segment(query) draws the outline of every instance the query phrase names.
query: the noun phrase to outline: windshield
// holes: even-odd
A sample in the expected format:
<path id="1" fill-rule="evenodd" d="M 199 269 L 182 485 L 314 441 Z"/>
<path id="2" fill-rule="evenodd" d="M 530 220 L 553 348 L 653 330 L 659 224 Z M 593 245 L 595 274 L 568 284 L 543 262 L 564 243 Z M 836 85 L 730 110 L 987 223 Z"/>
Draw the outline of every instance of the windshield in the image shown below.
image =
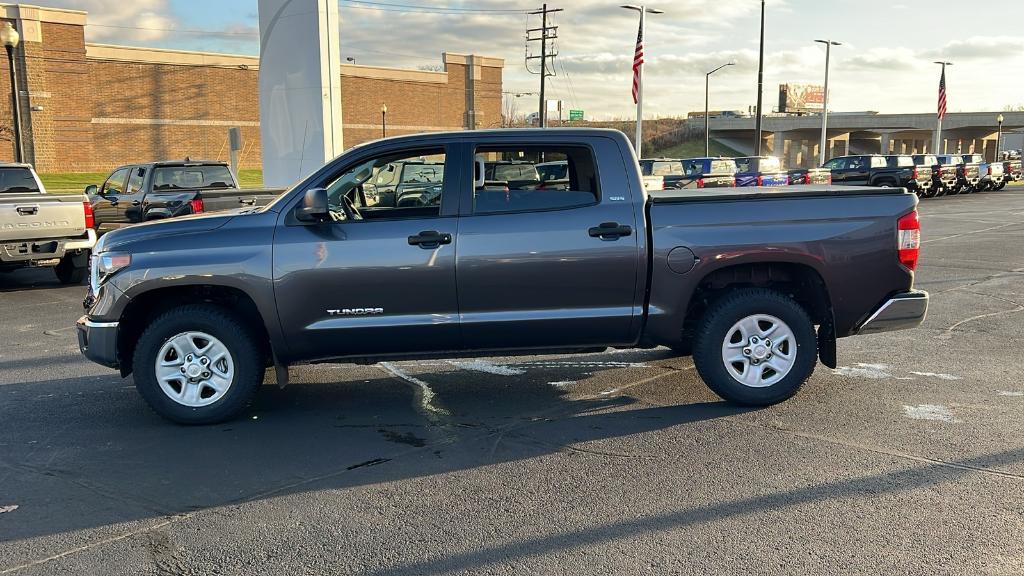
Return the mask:
<path id="1" fill-rule="evenodd" d="M 733 174 L 737 172 L 737 162 L 730 160 L 715 160 L 711 162 L 711 173 L 720 174 L 718 173 L 727 174 Z"/>
<path id="2" fill-rule="evenodd" d="M 683 175 L 683 168 L 681 162 L 677 161 L 657 161 L 650 164 L 651 168 L 648 175 L 658 176 Z"/>
<path id="3" fill-rule="evenodd" d="M 781 163 L 778 157 L 766 157 L 759 160 L 759 169 L 761 173 L 772 172 L 776 172 L 781 171 Z"/>
<path id="4" fill-rule="evenodd" d="M 228 167 L 224 165 L 184 165 L 180 166 L 159 166 L 154 170 L 153 190 L 194 189 L 205 188 L 234 188 L 234 181 Z"/>
<path id="5" fill-rule="evenodd" d="M 487 167 L 487 180 L 496 181 L 540 181 L 540 176 L 534 164 L 493 164 Z"/>
<path id="6" fill-rule="evenodd" d="M 41 192 L 38 184 L 28 168 L 0 168 L 0 193 L 37 193 Z"/>
<path id="7" fill-rule="evenodd" d="M 441 183 L 443 179 L 444 164 L 407 164 L 403 171 L 401 183 Z"/>

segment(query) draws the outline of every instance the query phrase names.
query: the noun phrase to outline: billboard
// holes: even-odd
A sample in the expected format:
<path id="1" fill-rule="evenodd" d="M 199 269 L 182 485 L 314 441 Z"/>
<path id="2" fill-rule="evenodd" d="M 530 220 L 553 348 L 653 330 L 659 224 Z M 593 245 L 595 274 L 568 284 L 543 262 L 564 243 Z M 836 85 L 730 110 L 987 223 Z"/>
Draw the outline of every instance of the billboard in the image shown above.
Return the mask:
<path id="1" fill-rule="evenodd" d="M 819 85 L 797 84 L 781 84 L 779 88 L 779 112 L 795 114 L 821 112 L 824 107 L 824 88 Z"/>

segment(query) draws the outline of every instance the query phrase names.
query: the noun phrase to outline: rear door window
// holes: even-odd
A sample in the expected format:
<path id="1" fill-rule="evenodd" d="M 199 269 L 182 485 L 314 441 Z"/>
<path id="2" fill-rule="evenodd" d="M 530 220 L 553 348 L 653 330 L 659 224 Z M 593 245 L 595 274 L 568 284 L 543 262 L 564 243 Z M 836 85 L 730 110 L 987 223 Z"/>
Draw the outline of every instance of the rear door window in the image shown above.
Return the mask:
<path id="1" fill-rule="evenodd" d="M 597 204 L 599 197 L 597 166 L 593 153 L 587 146 L 483 146 L 476 149 L 474 155 L 474 214 L 489 214 L 573 208 Z M 566 178 L 542 182 L 536 165 L 552 162 L 564 163 Z M 482 163 L 484 167 L 482 179 L 479 168 Z"/>
<path id="2" fill-rule="evenodd" d="M 221 188 L 233 188 L 233 179 L 227 166 L 221 165 L 182 165 L 180 166 L 159 166 L 154 170 L 153 185 L 153 191 L 182 189 Z"/>
<path id="3" fill-rule="evenodd" d="M 131 169 L 125 190 L 125 195 L 130 195 L 139 194 L 142 190 L 146 169 L 143 167 L 137 167 L 132 169 Z"/>

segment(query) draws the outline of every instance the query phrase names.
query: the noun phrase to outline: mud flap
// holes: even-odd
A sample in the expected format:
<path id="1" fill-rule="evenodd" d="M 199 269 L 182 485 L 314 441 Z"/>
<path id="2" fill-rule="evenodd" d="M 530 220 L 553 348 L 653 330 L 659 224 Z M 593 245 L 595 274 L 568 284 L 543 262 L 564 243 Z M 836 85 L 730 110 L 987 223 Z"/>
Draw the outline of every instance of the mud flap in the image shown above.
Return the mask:
<path id="1" fill-rule="evenodd" d="M 837 368 L 837 347 L 834 326 L 830 323 L 820 325 L 817 332 L 818 350 L 819 360 L 826 366 L 833 369 Z"/>
<path id="2" fill-rule="evenodd" d="M 274 354 L 273 360 L 277 385 L 279 389 L 283 389 L 289 384 L 289 373 L 288 366 L 280 362 Z"/>

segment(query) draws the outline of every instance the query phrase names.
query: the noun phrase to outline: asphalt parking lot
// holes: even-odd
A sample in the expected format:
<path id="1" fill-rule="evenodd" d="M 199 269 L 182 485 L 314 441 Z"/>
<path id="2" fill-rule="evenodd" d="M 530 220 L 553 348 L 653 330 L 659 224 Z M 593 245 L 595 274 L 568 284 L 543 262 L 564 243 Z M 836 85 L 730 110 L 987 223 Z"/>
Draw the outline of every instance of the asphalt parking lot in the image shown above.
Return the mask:
<path id="1" fill-rule="evenodd" d="M 296 368 L 289 388 L 265 387 L 244 419 L 212 427 L 177 427 L 153 415 L 128 381 L 79 357 L 72 324 L 80 314 L 84 287 L 61 287 L 45 269 L 0 275 L 0 574 L 625 574 L 788 573 L 1021 574 L 1024 570 L 1024 373 L 1024 189 L 923 201 L 924 248 L 917 286 L 933 293 L 929 318 L 920 329 L 840 341 L 838 371 L 820 366 L 800 396 L 770 409 L 744 410 L 719 402 L 698 379 L 689 358 L 673 358 L 667 350 L 609 351 L 599 354 Z"/>

